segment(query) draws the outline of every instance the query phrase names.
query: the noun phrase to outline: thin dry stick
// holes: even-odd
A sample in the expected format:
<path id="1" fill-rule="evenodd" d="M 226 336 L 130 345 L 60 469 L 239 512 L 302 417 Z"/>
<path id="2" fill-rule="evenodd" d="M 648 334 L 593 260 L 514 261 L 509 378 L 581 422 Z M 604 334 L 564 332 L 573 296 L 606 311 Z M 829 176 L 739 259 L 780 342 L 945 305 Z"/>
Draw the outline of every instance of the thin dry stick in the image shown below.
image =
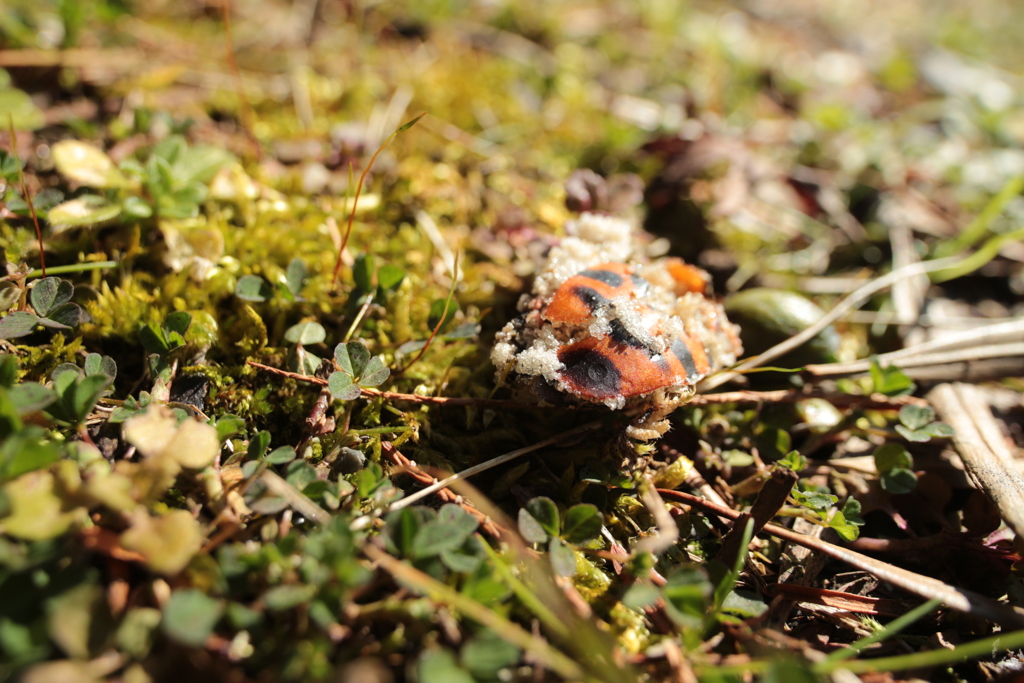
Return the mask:
<path id="1" fill-rule="evenodd" d="M 941 418 L 954 428 L 954 443 L 968 471 L 979 487 L 997 507 L 1001 516 L 1019 536 L 1024 535 L 1024 479 L 1021 475 L 1021 466 L 1013 457 L 985 399 L 977 388 L 970 384 L 940 384 L 928 395 Z"/>
<path id="2" fill-rule="evenodd" d="M 480 524 L 480 528 L 493 537 L 500 539 L 506 536 L 509 532 L 491 519 L 469 502 L 454 492 L 448 489 L 444 489 L 437 492 L 440 499 L 447 503 L 458 504 L 468 513 L 477 519 Z M 391 460 L 398 468 L 392 472 L 407 474 L 423 485 L 432 485 L 437 479 L 421 469 L 418 465 L 403 454 L 388 441 L 381 441 L 381 448 L 382 454 Z"/>
<path id="3" fill-rule="evenodd" d="M 266 469 L 261 475 L 261 479 L 269 491 L 286 499 L 289 505 L 303 515 L 321 525 L 327 524 L 332 516 L 274 472 Z"/>
<path id="4" fill-rule="evenodd" d="M 428 396 L 382 391 L 376 389 L 362 387 L 362 395 L 367 398 L 382 398 L 386 400 L 394 400 L 407 401 L 415 403 L 454 406 L 474 406 L 506 409 L 515 408 L 527 409 L 535 406 L 528 406 L 509 400 L 474 398 Z M 284 370 L 265 365 L 248 359 L 247 365 L 272 374 L 323 387 L 328 386 L 329 382 L 325 379 Z"/>
<path id="5" fill-rule="evenodd" d="M 745 404 L 766 402 L 773 403 L 791 403 L 818 397 L 839 406 L 855 406 L 863 409 L 896 410 L 905 405 L 928 406 L 927 400 L 910 396 L 889 397 L 881 394 L 856 395 L 815 392 L 806 393 L 797 390 L 750 391 L 745 390 L 695 396 L 688 402 L 689 406 L 735 403 Z M 372 388 L 362 388 L 362 395 L 367 398 L 382 398 L 386 400 L 406 401 L 414 403 L 450 406 L 472 406 L 503 409 L 536 410 L 537 406 L 511 400 L 461 397 L 424 396 L 404 393 L 383 391 Z M 263 364 L 249 359 L 247 365 L 278 376 L 324 387 L 328 385 L 328 381 L 317 377 L 284 370 Z"/>
<path id="6" fill-rule="evenodd" d="M 359 197 L 366 177 L 378 156 L 390 143 L 397 135 L 409 129 L 425 116 L 427 112 L 423 112 L 397 129 L 382 143 L 374 153 L 359 179 L 353 201 L 346 230 L 341 243 L 333 273 L 331 290 L 335 289 L 342 263 L 343 254 L 351 233 Z"/>
<path id="7" fill-rule="evenodd" d="M 262 151 L 253 131 L 254 114 L 250 104 L 245 94 L 244 83 L 237 63 L 233 41 L 231 23 L 230 0 L 222 0 L 221 7 L 222 20 L 224 27 L 226 58 L 236 84 L 237 95 L 239 99 L 240 115 L 244 132 L 257 160 L 262 157 Z"/>
<path id="8" fill-rule="evenodd" d="M 1024 626 L 1024 609 L 1009 606 L 965 589 L 960 589 L 930 577 L 912 572 L 822 540 L 807 536 L 774 524 L 767 524 L 762 531 L 821 553 L 869 573 L 904 590 L 927 599 L 937 598 L 953 609 L 978 615 L 994 622 L 1019 628 Z M 742 516 L 740 512 L 714 504 L 698 497 L 678 491 L 658 489 L 663 498 L 701 509 L 732 520 Z"/>
<path id="9" fill-rule="evenodd" d="M 954 334 L 948 334 L 929 341 L 892 352 L 876 356 L 877 362 L 883 365 L 932 352 L 949 351 L 967 348 L 976 348 L 1015 342 L 1024 337 L 1024 319 L 1015 319 Z M 871 364 L 871 360 L 860 360 L 847 363 L 836 363 L 806 366 L 805 371 L 816 376 L 829 376 L 867 371 Z"/>
<path id="10" fill-rule="evenodd" d="M 869 282 L 852 293 L 814 324 L 799 333 L 759 355 L 740 364 L 731 370 L 720 373 L 707 378 L 698 385 L 698 392 L 706 392 L 738 377 L 745 371 L 755 368 L 779 357 L 807 342 L 846 313 L 860 306 L 874 294 L 902 279 L 947 268 L 963 261 L 963 257 L 952 257 L 921 263 L 916 263 L 894 270 L 886 275 Z"/>
<path id="11" fill-rule="evenodd" d="M 454 295 L 458 282 L 459 273 L 458 268 L 459 262 L 458 255 L 456 255 L 452 267 L 452 281 L 449 293 L 445 301 L 445 305 L 442 313 L 437 323 L 426 341 L 415 358 L 403 367 L 396 370 L 396 374 L 403 374 L 411 367 L 421 359 L 432 343 L 447 318 L 450 305 L 454 302 Z"/>
<path id="12" fill-rule="evenodd" d="M 44 278 L 46 277 L 45 254 L 43 241 L 39 221 L 34 206 L 33 200 L 29 192 L 25 178 L 24 170 L 17 152 L 17 139 L 13 119 L 13 115 L 9 114 L 9 132 L 12 155 L 18 164 L 20 185 L 34 225 L 39 246 L 40 258 L 40 270 Z"/>
<path id="13" fill-rule="evenodd" d="M 1024 342 L 1019 342 L 971 348 L 958 349 L 922 354 L 906 354 L 893 358 L 893 354 L 884 354 L 889 358 L 876 357 L 879 364 L 883 366 L 898 361 L 901 371 L 912 368 L 961 363 L 984 359 L 1007 358 L 1024 356 Z M 833 377 L 860 374 L 870 371 L 871 360 L 863 360 L 854 362 L 807 366 L 804 372 L 815 377 Z"/>
<path id="14" fill-rule="evenodd" d="M 569 438 L 601 426 L 602 422 L 594 421 L 523 448 L 515 450 L 454 474 L 424 489 L 394 503 L 390 506 L 389 510 L 395 510 L 403 508 L 439 490 L 447 487 L 457 480 L 464 479 L 502 464 L 539 449 L 565 440 Z"/>

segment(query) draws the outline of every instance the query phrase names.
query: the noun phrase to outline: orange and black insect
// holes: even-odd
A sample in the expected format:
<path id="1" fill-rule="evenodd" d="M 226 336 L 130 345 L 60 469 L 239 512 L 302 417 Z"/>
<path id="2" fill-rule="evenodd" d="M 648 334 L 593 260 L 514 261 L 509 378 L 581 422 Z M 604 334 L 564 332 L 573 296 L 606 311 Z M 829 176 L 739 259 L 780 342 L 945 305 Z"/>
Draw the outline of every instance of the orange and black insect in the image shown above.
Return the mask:
<path id="1" fill-rule="evenodd" d="M 543 314 L 547 321 L 557 323 L 580 324 L 591 318 L 599 307 L 609 304 L 612 299 L 622 297 L 639 297 L 645 295 L 649 286 L 646 280 L 633 273 L 630 267 L 622 263 L 605 263 L 583 271 L 569 278 L 558 288 Z"/>
<path id="2" fill-rule="evenodd" d="M 609 335 L 589 337 L 561 348 L 557 355 L 563 367 L 559 372 L 561 379 L 576 394 L 591 401 L 603 401 L 620 397 L 628 398 L 649 393 L 660 388 L 694 383 L 710 371 L 710 363 L 701 344 L 685 335 L 671 340 L 663 354 L 629 331 L 618 318 L 611 316 Z M 611 300 L 623 297 L 639 297 L 646 293 L 649 284 L 624 264 L 608 262 L 586 270 L 570 278 L 558 288 L 542 316 L 550 322 L 580 324 L 592 317 L 599 308 L 614 305 Z M 660 330 L 650 329 L 651 336 L 659 336 Z"/>

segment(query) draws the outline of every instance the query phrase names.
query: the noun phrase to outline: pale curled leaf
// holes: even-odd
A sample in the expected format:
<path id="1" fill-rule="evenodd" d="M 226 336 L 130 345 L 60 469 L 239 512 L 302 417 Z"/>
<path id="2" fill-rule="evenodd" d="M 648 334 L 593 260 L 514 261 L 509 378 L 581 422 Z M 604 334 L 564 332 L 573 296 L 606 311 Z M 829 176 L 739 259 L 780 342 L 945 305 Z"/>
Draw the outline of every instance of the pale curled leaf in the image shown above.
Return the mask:
<path id="1" fill-rule="evenodd" d="M 179 573 L 199 551 L 202 545 L 204 535 L 199 524 L 189 511 L 174 509 L 159 517 L 151 517 L 148 512 L 140 508 L 132 517 L 131 527 L 121 535 L 121 543 L 124 548 L 136 551 L 144 557 L 147 565 L 155 572 L 166 575 L 173 575 Z"/>
<path id="2" fill-rule="evenodd" d="M 54 163 L 59 173 L 68 179 L 78 184 L 101 189 L 121 187 L 125 184 L 125 179 L 107 154 L 95 146 L 78 140 L 66 139 L 54 144 L 51 151 Z"/>
<path id="3" fill-rule="evenodd" d="M 199 469 L 211 464 L 221 449 L 215 426 L 202 423 L 190 418 L 178 425 L 176 416 L 166 407 L 154 406 L 130 418 L 124 425 L 124 433 L 127 440 L 134 445 L 144 456 L 152 458 L 169 458 L 183 467 Z"/>

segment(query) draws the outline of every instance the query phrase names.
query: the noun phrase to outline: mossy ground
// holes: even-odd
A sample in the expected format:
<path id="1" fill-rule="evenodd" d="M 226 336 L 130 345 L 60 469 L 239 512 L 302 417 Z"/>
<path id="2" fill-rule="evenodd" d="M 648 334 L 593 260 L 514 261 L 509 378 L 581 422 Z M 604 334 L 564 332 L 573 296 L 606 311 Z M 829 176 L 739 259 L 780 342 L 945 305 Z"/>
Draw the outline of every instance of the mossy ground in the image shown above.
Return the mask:
<path id="1" fill-rule="evenodd" d="M 745 510 L 779 466 L 798 469 L 802 481 L 776 520 L 810 519 L 843 535 L 885 540 L 957 539 L 964 556 L 895 554 L 886 559 L 1012 605 L 1021 602 L 1018 548 L 994 508 L 947 465 L 956 457 L 932 413 L 899 411 L 910 380 L 895 372 L 813 383 L 806 374 L 751 375 L 748 388 L 788 390 L 779 401 L 701 402 L 676 412 L 671 433 L 658 444 L 638 444 L 624 437 L 629 418 L 603 409 L 550 409 L 512 403 L 508 387 L 496 387 L 489 346 L 578 204 L 566 182 L 577 168 L 593 169 L 606 180 L 604 208 L 636 221 L 655 250 L 680 255 L 708 269 L 720 296 L 757 286 L 798 291 L 827 309 L 858 283 L 912 261 L 972 252 L 984 255 L 971 272 L 949 271 L 871 298 L 862 312 L 839 321 L 828 353 L 799 363 L 850 360 L 897 349 L 914 336 L 956 321 L 1020 320 L 1024 287 L 1020 234 L 1024 130 L 1018 36 L 1024 12 L 1012 3 L 576 3 L 551 2 L 239 3 L 230 10 L 230 34 L 218 4 L 139 2 L 13 2 L 0 24 L 0 109 L 3 146 L 0 242 L 8 271 L 0 295 L 6 311 L 45 320 L 0 344 L 0 674 L 29 681 L 266 680 L 470 681 L 511 680 L 815 680 L 833 671 L 803 648 L 831 652 L 874 631 L 851 611 L 765 609 L 792 547 L 773 537 L 757 538 L 744 565 L 714 559 L 729 528 L 722 518 L 670 501 L 677 540 L 639 485 L 647 475 L 665 489 L 707 487 L 735 510 Z M 345 342 L 360 344 L 391 372 L 353 400 L 334 400 L 306 375 Z M 996 632 L 994 621 L 939 610 L 869 654 L 941 651 L 931 639 L 972 641 Z M 433 474 L 457 471 L 595 421 L 598 425 L 405 509 L 396 504 Z M 921 600 L 833 562 L 810 585 L 890 601 L 874 615 L 889 620 Z M 42 230 L 45 265 L 74 286 L 76 326 L 46 327 L 40 249 L 19 171 Z M 908 660 L 883 669 L 930 665 L 933 680 L 981 680 L 1005 670 L 1013 656 L 998 650 L 982 661 Z M 987 383 L 1003 400 L 999 419 L 1020 448 L 1019 367 Z M 384 147 L 366 177 L 335 283 L 335 259 L 348 228 L 356 182 L 380 144 L 421 111 L 427 115 Z M 813 321 L 782 311 L 766 324 L 789 335 Z M 657 533 L 670 540 L 650 553 L 628 551 Z M 303 322 L 319 325 L 308 344 L 289 339 Z M 805 380 L 826 398 L 795 401 Z M 438 326 L 456 272 L 454 311 Z M 372 374 L 370 364 L 350 372 L 349 386 Z M 869 671 L 867 655 L 848 668 Z"/>

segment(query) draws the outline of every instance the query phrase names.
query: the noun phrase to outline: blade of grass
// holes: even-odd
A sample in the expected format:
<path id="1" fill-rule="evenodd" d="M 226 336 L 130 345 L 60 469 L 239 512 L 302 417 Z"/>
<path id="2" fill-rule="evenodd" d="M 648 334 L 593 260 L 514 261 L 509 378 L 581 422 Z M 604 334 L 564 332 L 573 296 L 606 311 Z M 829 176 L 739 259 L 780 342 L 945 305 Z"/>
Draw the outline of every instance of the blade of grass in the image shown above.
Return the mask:
<path id="1" fill-rule="evenodd" d="M 1024 190 L 1024 176 L 1018 176 L 1010 179 L 967 226 L 955 237 L 937 246 L 934 253 L 935 257 L 939 258 L 955 255 L 973 246 L 983 239 L 988 231 L 991 224 L 1005 209 L 1008 204 Z"/>
<path id="2" fill-rule="evenodd" d="M 603 424 L 597 420 L 543 440 L 536 443 L 510 452 L 474 466 L 467 468 L 392 504 L 388 510 L 391 511 L 403 508 L 443 488 L 447 487 L 457 480 L 464 479 L 497 466 L 544 447 L 563 441 L 568 438 L 599 427 Z"/>
<path id="3" fill-rule="evenodd" d="M 981 268 L 992 260 L 997 255 L 1004 244 L 1017 241 L 1024 240 L 1024 227 L 1008 233 L 995 236 L 989 239 L 972 254 L 956 264 L 938 271 L 931 276 L 933 282 L 939 283 L 961 277 Z"/>
<path id="4" fill-rule="evenodd" d="M 17 151 L 17 139 L 13 119 L 13 115 L 9 113 L 8 118 L 10 141 L 12 155 L 17 162 L 19 171 L 19 179 L 23 195 L 28 206 L 35 230 L 38 242 L 40 255 L 40 271 L 43 277 L 46 277 L 45 254 L 43 241 L 39 221 L 34 206 L 33 200 L 29 192 L 25 178 L 24 169 Z"/>
<path id="5" fill-rule="evenodd" d="M 366 544 L 363 549 L 367 556 L 374 561 L 397 580 L 411 587 L 434 601 L 448 605 L 474 621 L 491 629 L 506 641 L 519 647 L 530 654 L 540 664 L 569 680 L 584 680 L 585 672 L 579 665 L 539 636 L 532 635 L 487 607 L 388 554 L 371 544 Z"/>
<path id="6" fill-rule="evenodd" d="M 459 255 L 456 254 L 453 267 L 453 271 L 450 289 L 445 302 L 445 307 L 437 323 L 423 346 L 415 358 L 402 368 L 396 370 L 395 375 L 401 375 L 422 358 L 426 351 L 429 347 L 447 318 L 449 307 L 453 301 L 455 289 L 458 282 L 458 277 Z"/>
<path id="7" fill-rule="evenodd" d="M 25 277 L 27 278 L 46 277 L 46 274 L 55 275 L 84 272 L 94 270 L 100 270 L 116 268 L 119 264 L 117 261 L 100 261 L 96 262 L 83 263 L 52 267 L 46 270 L 38 269 L 30 271 Z"/>
<path id="8" fill-rule="evenodd" d="M 907 613 L 895 619 L 878 632 L 854 642 L 845 649 L 833 651 L 825 658 L 824 662 L 834 662 L 841 661 L 858 654 L 871 645 L 894 636 L 911 624 L 935 610 L 941 604 L 941 600 L 936 598 L 923 603 Z"/>
<path id="9" fill-rule="evenodd" d="M 531 613 L 539 619 L 542 624 L 560 637 L 566 637 L 570 634 L 565 624 L 556 616 L 532 590 L 516 577 L 495 550 L 485 542 L 482 546 L 491 561 L 490 566 L 494 569 Z"/>
<path id="10" fill-rule="evenodd" d="M 356 189 L 346 229 L 338 254 L 333 274 L 331 290 L 335 289 L 342 262 L 342 255 L 347 245 L 352 229 L 359 197 L 366 177 L 378 156 L 391 142 L 397 135 L 408 130 L 427 114 L 423 112 L 394 131 L 378 148 L 361 174 Z"/>
<path id="11" fill-rule="evenodd" d="M 1006 652 L 1024 647 L 1024 629 L 1007 633 L 1000 633 L 993 636 L 957 646 L 952 649 L 940 649 L 882 658 L 847 661 L 827 659 L 812 666 L 816 673 L 826 675 L 838 669 L 845 669 L 855 674 L 876 671 L 893 671 L 947 665 L 963 661 L 976 657 L 991 656 L 998 652 Z"/>

